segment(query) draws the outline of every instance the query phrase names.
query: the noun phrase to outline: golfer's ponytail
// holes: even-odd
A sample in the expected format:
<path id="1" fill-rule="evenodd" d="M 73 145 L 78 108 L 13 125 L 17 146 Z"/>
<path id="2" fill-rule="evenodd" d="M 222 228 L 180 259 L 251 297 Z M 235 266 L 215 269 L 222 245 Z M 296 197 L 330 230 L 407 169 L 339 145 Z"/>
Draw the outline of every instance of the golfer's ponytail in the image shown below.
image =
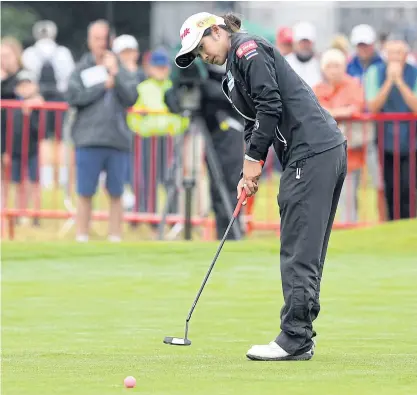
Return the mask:
<path id="1" fill-rule="evenodd" d="M 234 33 L 239 31 L 241 27 L 241 20 L 239 17 L 232 13 L 226 13 L 228 14 L 222 16 L 225 22 L 226 27 L 226 31 L 230 33 Z"/>

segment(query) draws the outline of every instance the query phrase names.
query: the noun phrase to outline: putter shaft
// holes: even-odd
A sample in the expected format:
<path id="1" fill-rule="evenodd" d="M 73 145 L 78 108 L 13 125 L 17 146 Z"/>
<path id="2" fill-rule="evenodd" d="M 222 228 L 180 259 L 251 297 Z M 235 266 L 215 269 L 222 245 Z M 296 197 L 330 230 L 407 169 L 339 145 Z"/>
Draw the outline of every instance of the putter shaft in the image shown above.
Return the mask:
<path id="1" fill-rule="evenodd" d="M 246 198 L 246 191 L 243 189 L 241 196 L 237 204 L 232 217 L 226 230 L 212 262 L 193 303 L 188 315 L 186 319 L 185 333 L 185 337 L 187 340 L 188 330 L 188 324 L 201 294 L 209 277 L 224 244 L 226 240 L 230 230 L 234 223 L 234 222 L 238 215 L 242 206 L 242 204 Z"/>
<path id="2" fill-rule="evenodd" d="M 224 244 L 226 240 L 230 230 L 241 209 L 242 205 L 246 198 L 246 191 L 243 187 L 242 192 L 227 228 L 222 239 L 212 262 L 199 290 L 190 310 L 186 319 L 185 334 L 184 338 L 188 339 L 189 322 L 201 294 L 209 277 Z M 264 162 L 265 161 L 261 160 L 260 163 L 263 168 Z"/>

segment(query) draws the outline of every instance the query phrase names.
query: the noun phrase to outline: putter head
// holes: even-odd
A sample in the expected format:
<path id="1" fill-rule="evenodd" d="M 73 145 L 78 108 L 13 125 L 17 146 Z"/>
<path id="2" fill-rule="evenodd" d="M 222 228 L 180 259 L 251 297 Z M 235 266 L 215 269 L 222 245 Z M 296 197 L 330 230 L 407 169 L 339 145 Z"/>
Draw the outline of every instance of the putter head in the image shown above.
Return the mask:
<path id="1" fill-rule="evenodd" d="M 190 340 L 185 338 L 169 337 L 165 337 L 163 342 L 166 344 L 172 345 L 185 346 L 189 346 L 191 345 L 191 341 Z"/>

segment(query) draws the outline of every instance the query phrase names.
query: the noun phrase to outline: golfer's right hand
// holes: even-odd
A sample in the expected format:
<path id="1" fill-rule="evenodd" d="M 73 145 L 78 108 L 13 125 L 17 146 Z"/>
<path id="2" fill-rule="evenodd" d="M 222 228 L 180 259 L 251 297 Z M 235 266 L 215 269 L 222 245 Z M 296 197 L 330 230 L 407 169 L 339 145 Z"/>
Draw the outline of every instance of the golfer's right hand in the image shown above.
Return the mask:
<path id="1" fill-rule="evenodd" d="M 237 186 L 237 199 L 239 199 L 242 193 L 244 186 L 244 182 L 243 177 L 239 182 Z M 247 198 L 243 201 L 242 205 L 245 206 L 247 202 Z"/>

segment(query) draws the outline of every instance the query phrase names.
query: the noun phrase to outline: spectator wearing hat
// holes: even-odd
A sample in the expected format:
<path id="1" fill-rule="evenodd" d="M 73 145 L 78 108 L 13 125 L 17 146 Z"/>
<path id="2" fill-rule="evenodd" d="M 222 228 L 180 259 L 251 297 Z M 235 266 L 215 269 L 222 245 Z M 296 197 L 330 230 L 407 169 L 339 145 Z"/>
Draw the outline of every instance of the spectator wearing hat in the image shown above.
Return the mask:
<path id="1" fill-rule="evenodd" d="M 33 25 L 32 32 L 35 43 L 24 51 L 22 55 L 22 62 L 25 69 L 31 71 L 36 77 L 40 91 L 46 102 L 64 101 L 70 76 L 73 71 L 75 66 L 73 56 L 68 48 L 57 44 L 56 40 L 58 32 L 57 24 L 50 20 L 40 20 Z M 60 178 L 64 177 L 67 164 L 62 162 L 63 155 L 57 155 L 58 152 L 63 150 L 64 146 L 62 142 L 56 142 L 62 139 L 63 116 L 59 117 L 52 111 L 46 111 L 46 117 L 45 140 L 41 142 L 41 157 L 44 159 L 41 167 L 42 180 L 45 185 L 50 187 L 54 181 L 54 166 L 61 166 L 60 173 Z"/>
<path id="2" fill-rule="evenodd" d="M 13 114 L 12 159 L 12 181 L 16 186 L 16 201 L 21 209 L 28 207 L 30 198 L 36 195 L 39 180 L 38 171 L 38 153 L 39 149 L 38 144 L 39 110 L 33 110 L 32 107 L 40 105 L 44 102 L 43 98 L 40 94 L 36 76 L 31 72 L 26 70 L 22 70 L 17 74 L 15 90 L 16 99 L 23 101 L 21 109 L 14 109 Z M 38 225 L 38 219 L 34 218 L 34 225 Z M 28 118 L 28 123 L 23 119 Z M 28 178 L 29 182 L 25 182 Z"/>
<path id="3" fill-rule="evenodd" d="M 129 71 L 136 74 L 138 79 L 138 84 L 146 78 L 144 73 L 142 69 L 138 64 L 138 60 L 140 55 L 139 44 L 137 40 L 133 36 L 129 35 L 122 35 L 113 40 L 112 50 L 118 57 L 123 66 Z"/>
<path id="4" fill-rule="evenodd" d="M 109 221 L 109 241 L 116 242 L 121 241 L 122 219 L 123 210 L 121 198 L 124 188 L 128 163 L 132 146 L 132 134 L 126 124 L 126 110 L 134 104 L 137 98 L 137 80 L 135 76 L 124 68 L 114 53 L 107 50 L 110 31 L 108 21 L 100 20 L 89 25 L 88 32 L 88 44 L 90 51 L 82 57 L 70 79 L 68 91 L 68 102 L 77 112 L 72 130 L 72 136 L 75 148 L 77 175 L 77 189 L 78 197 L 76 221 L 77 225 L 77 241 L 82 242 L 88 241 L 89 228 L 92 206 L 92 199 L 96 192 L 101 171 L 106 173 L 106 187 L 110 198 Z"/>
<path id="5" fill-rule="evenodd" d="M 146 77 L 142 69 L 138 64 L 138 61 L 140 54 L 138 41 L 132 35 L 121 35 L 114 39 L 112 46 L 112 50 L 117 56 L 123 66 L 136 77 L 136 85 L 138 85 L 147 78 Z M 135 197 L 132 190 L 134 188 L 133 183 L 134 152 L 132 149 L 132 158 L 128 162 L 126 177 L 126 184 L 123 195 L 123 205 L 126 210 L 130 210 L 133 206 L 135 201 Z"/>
<path id="6" fill-rule="evenodd" d="M 147 69 L 148 78 L 137 86 L 138 98 L 132 109 L 143 113 L 131 113 L 126 117 L 130 129 L 141 137 L 141 152 L 136 154 L 140 156 L 141 164 L 141 174 L 135 174 L 134 186 L 138 189 L 138 209 L 142 212 L 157 212 L 156 192 L 158 187 L 157 182 L 164 182 L 167 168 L 166 160 L 167 156 L 166 148 L 167 146 L 165 136 L 170 135 L 175 135 L 183 133 L 189 124 L 178 115 L 168 113 L 168 108 L 165 102 L 165 93 L 173 86 L 170 79 L 171 65 L 171 60 L 166 51 L 162 49 L 152 51 L 149 55 Z M 157 137 L 157 158 L 151 156 L 151 137 Z M 151 162 L 156 160 L 157 180 L 152 180 L 150 172 Z"/>
<path id="7" fill-rule="evenodd" d="M 366 73 L 369 68 L 374 65 L 379 65 L 383 64 L 383 60 L 377 49 L 377 37 L 375 31 L 370 25 L 365 24 L 361 24 L 353 27 L 350 38 L 351 44 L 355 49 L 355 53 L 347 66 L 347 73 L 353 77 L 357 78 L 362 84 Z M 379 215 L 382 220 L 385 215 L 385 211 L 383 203 L 383 193 L 382 176 L 379 161 L 379 156 L 375 140 L 368 144 L 367 155 L 367 167 L 374 187 L 377 191 L 379 198 L 378 202 L 379 206 Z M 375 136 L 375 131 L 377 128 L 377 124 L 372 127 L 368 128 L 368 133 L 372 132 Z"/>
<path id="8" fill-rule="evenodd" d="M 376 47 L 377 37 L 374 29 L 370 25 L 364 24 L 355 26 L 352 30 L 350 40 L 352 45 L 355 49 L 355 53 L 353 57 L 347 65 L 347 73 L 352 76 L 357 78 L 362 82 L 364 76 L 368 68 L 373 65 L 382 64 L 383 60 L 379 53 L 377 52 Z"/>
<path id="9" fill-rule="evenodd" d="M 67 89 L 70 76 L 75 67 L 73 57 L 69 49 L 56 43 L 56 39 L 58 31 L 55 22 L 48 20 L 43 20 L 35 23 L 32 30 L 35 41 L 34 45 L 29 47 L 23 52 L 22 59 L 24 68 L 33 72 L 38 80 L 41 92 L 47 100 L 62 98 Z"/>
<path id="10" fill-rule="evenodd" d="M 316 39 L 316 29 L 310 22 L 300 22 L 293 27 L 294 51 L 285 57 L 288 62 L 296 73 L 311 87 L 313 87 L 321 81 L 320 62 L 315 56 L 315 51 L 314 47 Z"/>
<path id="11" fill-rule="evenodd" d="M 283 27 L 278 30 L 276 38 L 276 46 L 280 52 L 283 56 L 286 56 L 293 52 L 293 38 L 292 29 L 289 27 Z"/>
<path id="12" fill-rule="evenodd" d="M 406 62 L 409 48 L 405 41 L 398 37 L 389 37 L 385 45 L 386 57 L 386 62 L 372 66 L 366 74 L 366 97 L 369 110 L 374 113 L 417 113 L 417 68 Z M 384 154 L 384 172 L 385 194 L 388 207 L 389 219 L 396 219 L 394 204 L 394 193 L 399 193 L 399 214 L 401 218 L 415 217 L 416 213 L 410 213 L 410 188 L 413 183 L 410 179 L 411 169 L 411 155 L 416 155 L 417 147 L 410 147 L 410 133 L 416 130 L 416 122 L 399 122 L 399 134 L 396 138 L 394 123 L 387 120 L 384 124 L 383 146 Z M 396 158 L 399 158 L 399 174 L 394 174 Z M 394 182 L 395 178 L 399 179 L 399 191 L 394 191 Z"/>

